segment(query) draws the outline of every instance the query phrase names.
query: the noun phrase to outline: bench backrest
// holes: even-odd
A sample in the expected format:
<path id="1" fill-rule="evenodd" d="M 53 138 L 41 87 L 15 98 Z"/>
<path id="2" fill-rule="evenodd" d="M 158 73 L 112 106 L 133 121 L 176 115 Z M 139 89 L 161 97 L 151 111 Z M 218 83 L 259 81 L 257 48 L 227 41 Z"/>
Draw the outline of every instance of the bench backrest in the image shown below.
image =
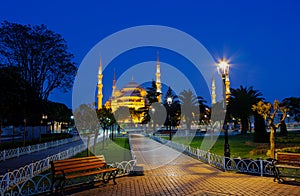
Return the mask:
<path id="1" fill-rule="evenodd" d="M 76 172 L 86 170 L 101 168 L 106 166 L 106 163 L 103 155 L 99 156 L 93 156 L 78 158 L 71 158 L 69 159 L 52 161 L 51 164 L 52 173 L 53 175 L 60 174 L 62 173 L 62 169 L 65 173 L 69 173 Z"/>
<path id="2" fill-rule="evenodd" d="M 280 152 L 276 153 L 276 159 L 277 159 L 279 164 L 285 164 L 297 166 L 300 166 L 300 153 L 289 153 Z"/>

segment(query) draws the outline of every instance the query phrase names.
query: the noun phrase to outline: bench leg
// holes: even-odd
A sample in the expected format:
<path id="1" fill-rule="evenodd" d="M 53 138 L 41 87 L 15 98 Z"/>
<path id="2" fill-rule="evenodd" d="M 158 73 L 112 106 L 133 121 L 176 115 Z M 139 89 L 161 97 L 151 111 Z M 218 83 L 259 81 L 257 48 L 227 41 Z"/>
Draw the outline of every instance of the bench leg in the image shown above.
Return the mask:
<path id="1" fill-rule="evenodd" d="M 66 181 L 66 179 L 62 178 L 58 178 L 60 179 L 56 179 L 54 182 L 57 181 L 58 182 L 56 186 L 55 187 L 55 195 L 64 195 L 64 188 Z M 53 194 L 53 191 L 54 183 L 53 183 L 51 188 L 52 190 L 51 189 L 51 194 Z"/>
<path id="2" fill-rule="evenodd" d="M 112 174 L 113 182 L 115 186 L 117 184 L 115 180 L 117 173 L 117 171 L 113 171 Z"/>
<path id="3" fill-rule="evenodd" d="M 273 181 L 276 182 L 277 180 L 278 183 L 282 183 L 283 181 L 281 177 L 279 176 L 281 175 L 279 170 L 275 165 L 273 168 L 274 177 Z"/>
<path id="4" fill-rule="evenodd" d="M 111 178 L 113 179 L 114 185 L 116 185 L 116 181 L 115 180 L 117 172 L 118 171 L 111 171 L 113 172 L 105 173 L 107 172 L 103 173 L 103 177 L 102 181 L 104 184 L 108 183 Z M 105 176 L 108 175 L 108 176 L 106 179 Z"/>

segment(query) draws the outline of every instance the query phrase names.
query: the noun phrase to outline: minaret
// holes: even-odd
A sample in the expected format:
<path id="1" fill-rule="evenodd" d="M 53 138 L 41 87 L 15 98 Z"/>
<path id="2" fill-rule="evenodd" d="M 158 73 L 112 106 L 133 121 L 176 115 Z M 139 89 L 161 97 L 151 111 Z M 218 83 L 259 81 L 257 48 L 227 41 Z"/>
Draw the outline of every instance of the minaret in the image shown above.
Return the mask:
<path id="1" fill-rule="evenodd" d="M 226 97 L 226 104 L 228 104 L 230 97 L 230 85 L 229 74 L 226 74 L 225 79 L 225 87 L 226 87 L 225 91 Z"/>
<path id="2" fill-rule="evenodd" d="M 216 104 L 216 91 L 215 80 L 213 76 L 212 81 L 212 95 L 211 93 L 212 101 L 212 105 L 215 104 Z"/>
<path id="3" fill-rule="evenodd" d="M 157 92 L 159 92 L 160 94 L 158 97 L 158 102 L 161 102 L 161 93 L 162 93 L 161 86 L 161 81 L 160 77 L 161 79 L 160 75 L 161 77 L 160 69 L 159 54 L 160 53 L 157 53 L 157 57 L 156 70 L 156 80 Z"/>
<path id="4" fill-rule="evenodd" d="M 102 108 L 102 100 L 103 96 L 102 91 L 103 86 L 102 81 L 103 77 L 102 70 L 102 60 L 100 56 L 100 62 L 98 72 L 98 92 L 97 96 L 98 100 L 98 110 Z"/>
<path id="5" fill-rule="evenodd" d="M 116 85 L 116 71 L 114 68 L 114 76 L 112 90 L 112 97 L 116 96 L 115 95 Z"/>

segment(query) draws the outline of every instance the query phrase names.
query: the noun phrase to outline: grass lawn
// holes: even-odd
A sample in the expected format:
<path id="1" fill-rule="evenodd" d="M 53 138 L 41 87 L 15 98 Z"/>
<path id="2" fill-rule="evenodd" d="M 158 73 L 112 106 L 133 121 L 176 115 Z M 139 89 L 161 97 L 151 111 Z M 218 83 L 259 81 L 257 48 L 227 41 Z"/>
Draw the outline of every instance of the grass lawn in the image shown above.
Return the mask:
<path id="1" fill-rule="evenodd" d="M 91 147 L 90 151 L 90 155 L 95 155 L 93 154 L 100 155 L 104 155 L 106 162 L 110 163 L 115 162 L 128 161 L 132 159 L 131 156 L 129 142 L 128 138 L 114 138 L 114 141 L 112 141 L 108 139 L 106 144 L 104 145 L 104 149 L 102 149 L 102 142 L 97 143 L 96 149 L 96 153 L 93 152 L 93 147 Z M 77 154 L 76 157 L 82 157 L 87 156 L 87 151 L 84 151 L 84 152 Z"/>
<path id="2" fill-rule="evenodd" d="M 231 153 L 231 157 L 250 158 L 254 159 L 259 158 L 266 159 L 267 157 L 266 153 L 269 148 L 269 143 L 253 143 L 253 134 L 248 134 L 244 135 L 229 136 L 229 141 Z M 287 136 L 283 136 L 276 135 L 276 149 L 283 149 L 286 151 L 300 152 L 300 130 L 295 132 L 289 132 Z M 191 140 L 184 137 L 174 137 L 172 141 L 185 144 L 195 148 L 200 148 L 202 142 L 204 137 L 195 137 Z M 224 155 L 224 141 L 225 141 L 223 136 L 219 136 L 216 142 L 210 150 L 213 154 Z M 164 137 L 164 139 L 168 139 L 168 137 Z"/>

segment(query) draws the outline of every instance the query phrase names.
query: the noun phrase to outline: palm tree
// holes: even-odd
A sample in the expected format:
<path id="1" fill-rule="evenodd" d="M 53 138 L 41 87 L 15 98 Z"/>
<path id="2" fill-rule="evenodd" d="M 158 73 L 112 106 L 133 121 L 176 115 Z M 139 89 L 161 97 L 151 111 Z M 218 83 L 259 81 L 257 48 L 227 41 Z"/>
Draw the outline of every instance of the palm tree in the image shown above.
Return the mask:
<path id="1" fill-rule="evenodd" d="M 231 89 L 231 96 L 229 102 L 228 109 L 229 115 L 230 113 L 233 117 L 238 118 L 241 120 L 242 129 L 241 131 L 242 133 L 246 133 L 249 128 L 249 118 L 253 113 L 252 106 L 262 100 L 263 100 L 262 95 L 262 93 L 257 90 L 254 90 L 252 86 L 251 85 L 248 89 L 247 87 L 240 86 L 240 88 L 235 89 Z"/>
<path id="2" fill-rule="evenodd" d="M 204 99 L 202 96 L 197 96 L 197 100 L 200 112 L 199 121 L 202 122 L 202 121 L 206 123 L 207 123 L 209 115 L 210 115 L 209 107 L 206 105 L 207 101 L 205 100 Z"/>
<path id="3" fill-rule="evenodd" d="M 185 119 L 187 125 L 187 129 L 189 130 L 191 129 L 191 125 L 193 118 L 193 113 L 195 113 L 197 109 L 197 107 L 199 103 L 197 98 L 190 89 L 188 90 L 183 90 L 182 93 L 181 91 L 179 96 L 181 103 L 181 112 L 183 116 Z"/>

